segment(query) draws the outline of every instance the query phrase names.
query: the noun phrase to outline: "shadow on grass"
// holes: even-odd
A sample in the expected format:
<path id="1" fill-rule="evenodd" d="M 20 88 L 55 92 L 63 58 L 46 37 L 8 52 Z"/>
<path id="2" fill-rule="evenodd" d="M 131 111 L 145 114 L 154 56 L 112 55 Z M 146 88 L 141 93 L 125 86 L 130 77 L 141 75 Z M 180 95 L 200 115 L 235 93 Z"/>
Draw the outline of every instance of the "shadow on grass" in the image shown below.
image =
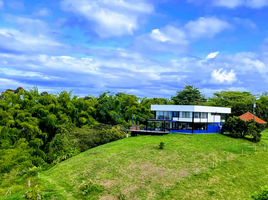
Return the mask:
<path id="1" fill-rule="evenodd" d="M 243 137 L 235 137 L 229 133 L 224 133 L 222 134 L 221 132 L 221 136 L 222 135 L 235 139 L 243 139 L 254 143 L 258 143 L 256 142 L 255 142 L 253 137 L 247 135 Z"/>

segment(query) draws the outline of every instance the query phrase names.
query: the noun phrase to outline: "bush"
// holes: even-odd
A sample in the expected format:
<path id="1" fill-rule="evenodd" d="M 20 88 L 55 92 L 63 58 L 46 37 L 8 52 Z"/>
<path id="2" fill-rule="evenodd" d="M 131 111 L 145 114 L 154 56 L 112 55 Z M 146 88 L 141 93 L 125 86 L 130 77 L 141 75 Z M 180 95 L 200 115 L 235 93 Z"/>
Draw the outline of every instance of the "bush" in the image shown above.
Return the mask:
<path id="1" fill-rule="evenodd" d="M 81 190 L 83 195 L 85 196 L 89 194 L 96 193 L 100 193 L 104 191 L 104 187 L 100 185 L 96 184 L 94 184 L 92 180 L 86 180 L 88 181 L 83 181 L 81 185 L 80 186 L 80 190 Z"/>
<path id="2" fill-rule="evenodd" d="M 164 142 L 160 142 L 159 149 L 164 149 L 165 143 Z"/>
<path id="3" fill-rule="evenodd" d="M 261 133 L 264 129 L 261 125 L 261 124 L 255 122 L 254 124 L 254 121 L 250 121 L 249 123 L 248 121 L 248 136 L 249 134 L 252 138 L 252 141 L 255 142 L 259 142 L 261 139 Z"/>
<path id="4" fill-rule="evenodd" d="M 31 190 L 29 190 L 25 193 L 26 194 L 22 196 L 26 199 L 40 200 L 44 198 L 44 194 L 42 190 L 42 187 L 40 185 L 36 185 L 33 187 L 29 189 Z"/>
<path id="5" fill-rule="evenodd" d="M 259 142 L 261 139 L 261 133 L 265 128 L 265 126 L 256 122 L 253 121 L 253 120 L 246 122 L 237 117 L 234 116 L 229 118 L 226 123 L 224 123 L 220 133 L 229 132 L 232 137 L 237 138 L 243 138 L 247 135 L 251 136 L 253 142 Z"/>
<path id="6" fill-rule="evenodd" d="M 255 200 L 268 200 L 268 186 L 263 187 L 261 188 L 261 192 L 259 193 L 252 194 L 251 197 Z"/>
<path id="7" fill-rule="evenodd" d="M 232 137 L 237 138 L 243 138 L 247 133 L 247 123 L 239 118 L 235 116 L 233 117 L 228 118 L 227 122 L 224 123 L 221 130 L 221 133 L 228 132 L 229 132 Z"/>

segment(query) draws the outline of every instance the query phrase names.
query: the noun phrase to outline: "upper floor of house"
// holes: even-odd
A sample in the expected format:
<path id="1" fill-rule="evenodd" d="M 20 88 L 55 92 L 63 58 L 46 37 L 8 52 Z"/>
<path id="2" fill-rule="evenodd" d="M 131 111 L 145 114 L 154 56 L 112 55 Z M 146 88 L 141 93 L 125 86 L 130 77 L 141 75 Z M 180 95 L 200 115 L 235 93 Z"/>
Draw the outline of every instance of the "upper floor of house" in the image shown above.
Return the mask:
<path id="1" fill-rule="evenodd" d="M 177 122 L 175 121 L 183 122 L 187 122 L 206 123 L 222 122 L 226 121 L 224 115 L 232 113 L 231 112 L 231 108 L 223 107 L 202 106 L 190 105 L 151 105 L 151 110 L 156 112 L 155 113 L 155 119 L 158 120 L 163 120 Z"/>

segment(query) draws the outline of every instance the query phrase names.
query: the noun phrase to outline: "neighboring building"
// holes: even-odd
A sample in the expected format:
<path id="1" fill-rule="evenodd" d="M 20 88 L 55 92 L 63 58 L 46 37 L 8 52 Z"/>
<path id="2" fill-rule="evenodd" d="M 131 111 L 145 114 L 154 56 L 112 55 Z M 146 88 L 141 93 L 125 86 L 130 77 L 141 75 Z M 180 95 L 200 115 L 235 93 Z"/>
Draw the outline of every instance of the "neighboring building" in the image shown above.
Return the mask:
<path id="1" fill-rule="evenodd" d="M 220 131 L 222 122 L 224 122 L 224 115 L 231 113 L 231 108 L 221 107 L 202 106 L 190 105 L 151 105 L 151 110 L 155 112 L 155 119 L 147 119 L 147 123 L 146 130 L 149 131 L 177 132 L 186 133 L 219 133 Z"/>
<path id="2" fill-rule="evenodd" d="M 240 120 L 241 119 L 244 121 L 249 121 L 254 119 L 255 121 L 261 124 L 268 124 L 266 122 L 259 118 L 253 115 L 252 113 L 248 112 L 240 116 Z"/>

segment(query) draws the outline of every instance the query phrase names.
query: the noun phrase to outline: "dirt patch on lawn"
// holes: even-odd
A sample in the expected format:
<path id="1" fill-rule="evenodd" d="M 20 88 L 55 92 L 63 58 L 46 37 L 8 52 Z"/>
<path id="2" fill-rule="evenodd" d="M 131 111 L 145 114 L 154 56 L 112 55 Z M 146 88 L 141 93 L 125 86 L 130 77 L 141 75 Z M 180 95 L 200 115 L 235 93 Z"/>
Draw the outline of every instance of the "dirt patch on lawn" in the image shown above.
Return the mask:
<path id="1" fill-rule="evenodd" d="M 102 200 L 117 200 L 118 199 L 117 196 L 112 196 L 108 195 L 110 196 L 103 196 L 98 199 Z"/>
<path id="2" fill-rule="evenodd" d="M 110 188 L 117 182 L 113 180 L 108 180 L 106 181 L 101 182 L 97 183 L 105 187 Z"/>
<path id="3" fill-rule="evenodd" d="M 128 195 L 133 191 L 139 188 L 138 187 L 137 185 L 131 185 L 133 186 L 129 187 L 122 192 L 127 195 Z"/>
<path id="4" fill-rule="evenodd" d="M 180 170 L 179 173 L 180 177 L 187 177 L 188 176 L 188 172 L 185 170 Z"/>

